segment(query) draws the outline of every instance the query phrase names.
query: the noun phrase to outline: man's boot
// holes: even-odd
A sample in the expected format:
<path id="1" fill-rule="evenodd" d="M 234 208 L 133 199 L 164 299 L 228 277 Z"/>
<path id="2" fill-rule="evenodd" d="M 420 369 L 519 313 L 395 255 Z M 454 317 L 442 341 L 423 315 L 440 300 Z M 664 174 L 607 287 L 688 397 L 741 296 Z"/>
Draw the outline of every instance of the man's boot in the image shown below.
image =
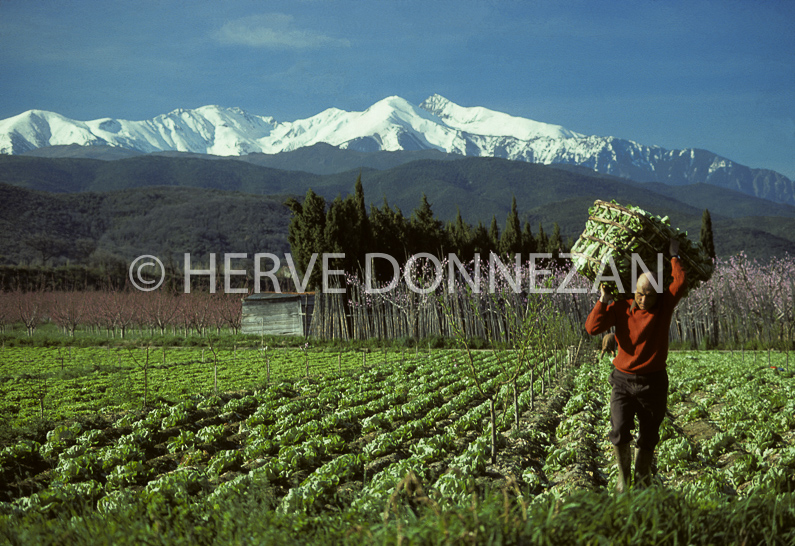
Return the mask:
<path id="1" fill-rule="evenodd" d="M 618 478 L 616 488 L 617 493 L 622 493 L 629 490 L 631 477 L 631 448 L 630 444 L 626 444 L 622 445 L 614 445 L 614 451 L 618 467 Z"/>
<path id="2" fill-rule="evenodd" d="M 635 487 L 643 489 L 651 484 L 651 479 L 652 475 L 651 468 L 654 452 L 638 448 L 635 450 L 635 462 L 634 479 Z"/>

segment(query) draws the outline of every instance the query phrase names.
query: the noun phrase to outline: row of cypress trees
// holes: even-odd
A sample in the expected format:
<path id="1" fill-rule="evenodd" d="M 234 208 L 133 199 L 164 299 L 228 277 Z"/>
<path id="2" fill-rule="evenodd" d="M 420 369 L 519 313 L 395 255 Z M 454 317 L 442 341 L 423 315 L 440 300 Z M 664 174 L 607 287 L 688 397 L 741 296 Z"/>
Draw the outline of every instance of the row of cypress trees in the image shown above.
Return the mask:
<path id="1" fill-rule="evenodd" d="M 328 206 L 325 200 L 309 188 L 302 203 L 292 197 L 285 203 L 293 213 L 287 234 L 294 262 L 302 272 L 307 271 L 312 255 L 317 254 L 319 260 L 323 253 L 345 253 L 345 258 L 334 261 L 334 269 L 342 269 L 349 273 L 363 271 L 365 254 L 376 252 L 388 254 L 401 263 L 413 254 L 428 253 L 442 257 L 454 252 L 462 262 L 471 260 L 477 252 L 485 259 L 491 252 L 511 256 L 520 252 L 524 257 L 535 252 L 552 253 L 555 258 L 569 246 L 563 243 L 558 224 L 554 223 L 552 234 L 548 236 L 540 224 L 538 234 L 533 234 L 529 222 L 521 223 L 515 197 L 505 223 L 504 230 L 500 229 L 495 215 L 487 229 L 481 221 L 474 226 L 464 221 L 459 210 L 455 220 L 444 223 L 436 218 L 424 193 L 419 204 L 407 218 L 397 206 L 390 206 L 385 197 L 381 207 L 371 206 L 367 213 L 360 174 L 356 181 L 354 192 L 343 199 L 340 195 Z M 382 259 L 373 263 L 376 277 L 391 278 L 391 266 Z M 312 269 L 308 285 L 316 289 L 322 282 L 322 270 L 318 261 Z"/>

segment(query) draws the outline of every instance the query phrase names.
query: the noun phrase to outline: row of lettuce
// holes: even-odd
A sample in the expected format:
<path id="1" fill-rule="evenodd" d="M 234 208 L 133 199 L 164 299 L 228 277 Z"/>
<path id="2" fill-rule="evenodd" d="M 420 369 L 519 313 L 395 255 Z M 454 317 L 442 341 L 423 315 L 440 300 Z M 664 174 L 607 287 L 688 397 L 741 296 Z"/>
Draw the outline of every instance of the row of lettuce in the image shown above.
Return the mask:
<path id="1" fill-rule="evenodd" d="M 55 421 L 100 413 L 111 414 L 140 409 L 144 403 L 174 404 L 191 395 L 240 390 L 253 390 L 265 385 L 304 376 L 343 372 L 352 373 L 362 368 L 415 358 L 415 351 L 394 351 L 366 353 L 359 351 L 320 351 L 310 347 L 306 349 L 233 349 L 212 351 L 208 348 L 177 348 L 169 347 L 150 349 L 110 347 L 58 348 L 3 347 L 0 351 L 3 363 L 0 374 L 4 394 L 0 407 L 3 419 L 11 425 L 21 425 L 42 420 Z"/>
<path id="2" fill-rule="evenodd" d="M 410 469 L 426 480 L 428 464 L 450 459 L 450 470 L 437 478 L 434 487 L 450 498 L 462 500 L 471 488 L 473 478 L 486 467 L 490 432 L 484 422 L 489 413 L 489 403 L 479 394 L 456 352 L 438 352 L 371 368 L 357 375 L 336 374 L 275 385 L 243 396 L 227 397 L 194 395 L 174 405 L 165 405 L 138 416 L 124 415 L 109 430 L 85 429 L 78 423 L 53 428 L 42 445 L 27 439 L 3 450 L 0 456 L 5 470 L 37 465 L 51 468 L 49 488 L 5 505 L 3 510 L 52 509 L 59 504 L 69 504 L 86 495 L 101 511 L 121 496 L 141 495 L 192 480 L 208 484 L 201 490 L 239 489 L 249 482 L 263 479 L 284 484 L 298 471 L 310 472 L 298 487 L 291 487 L 282 501 L 283 510 L 313 509 L 330 500 L 339 485 L 354 478 L 366 481 L 361 496 L 363 504 L 381 503 Z M 498 400 L 507 400 L 509 386 L 503 385 L 502 368 L 495 354 L 481 353 L 474 358 L 486 392 L 495 392 Z M 147 460 L 167 453 L 181 455 L 181 469 L 156 477 Z M 406 448 L 411 455 L 386 466 L 375 475 L 364 477 L 366 465 Z M 520 413 L 530 408 L 530 370 L 518 378 Z M 499 425 L 505 431 L 513 420 L 513 405 L 508 403 Z M 220 477 L 232 469 L 239 474 L 230 481 Z M 354 440 L 367 435 L 367 441 L 353 449 Z M 229 436 L 238 436 L 235 445 L 227 449 Z M 464 435 L 473 441 L 462 444 L 455 441 Z M 536 396 L 541 392 L 541 380 L 536 379 Z M 213 452 L 209 460 L 202 460 L 201 453 Z M 137 486 L 144 491 L 131 492 L 126 489 Z M 197 416 L 204 425 L 196 429 Z"/>
<path id="3" fill-rule="evenodd" d="M 425 487 L 425 503 L 441 513 L 471 505 L 477 478 L 487 472 L 489 457 L 488 401 L 482 398 L 464 369 L 460 353 L 436 352 L 406 360 L 401 358 L 357 374 L 335 374 L 290 382 L 235 396 L 194 395 L 178 403 L 119 418 L 109 430 L 88 429 L 75 424 L 52 428 L 43 444 L 24 439 L 0 453 L 4 473 L 42 461 L 50 466 L 48 487 L 0 506 L 3 526 L 11 527 L 45 519 L 87 521 L 99 515 L 119 519 L 137 509 L 157 520 L 167 514 L 191 519 L 212 510 L 233 511 L 254 494 L 279 518 L 330 518 L 329 506 L 364 521 L 394 505 L 411 506 L 411 497 L 397 495 L 410 475 Z M 782 511 L 776 518 L 791 517 L 795 448 L 791 447 L 795 422 L 795 388 L 790 377 L 776 370 L 752 366 L 738 354 L 690 353 L 670 357 L 672 419 L 666 418 L 656 459 L 659 480 L 682 494 L 676 502 L 728 507 L 727 518 L 738 498 L 773 498 Z M 550 416 L 559 424 L 551 434 L 524 430 L 517 436 L 540 445 L 540 467 L 531 465 L 518 478 L 518 495 L 511 495 L 511 506 L 526 516 L 536 508 L 579 495 L 562 476 L 576 466 L 590 473 L 591 488 L 606 492 L 613 484 L 615 474 L 606 437 L 609 421 L 609 361 L 579 367 L 566 390 L 562 412 Z M 502 401 L 510 398 L 509 387 L 501 384 L 499 361 L 493 353 L 481 353 L 475 357 L 487 390 L 492 386 Z M 181 456 L 178 469 L 157 475 L 149 460 L 166 453 Z M 682 432 L 686 425 L 700 421 L 709 423 L 716 433 L 700 441 Z M 527 372 L 518 379 L 520 412 L 526 415 L 530 405 L 530 376 Z M 499 433 L 512 436 L 512 404 L 507 404 L 498 425 Z M 408 517 L 406 509 L 394 509 L 395 518 Z M 535 394 L 540 394 L 541 386 L 536 377 Z M 228 447 L 232 436 L 239 445 Z M 346 488 L 354 492 L 343 498 Z"/>

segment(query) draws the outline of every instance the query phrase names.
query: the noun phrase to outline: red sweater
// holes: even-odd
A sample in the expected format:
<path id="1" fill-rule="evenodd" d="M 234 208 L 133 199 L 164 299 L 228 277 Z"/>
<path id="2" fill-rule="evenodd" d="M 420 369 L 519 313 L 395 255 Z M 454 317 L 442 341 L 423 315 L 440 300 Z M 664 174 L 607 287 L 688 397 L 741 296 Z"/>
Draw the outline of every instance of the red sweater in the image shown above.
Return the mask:
<path id="1" fill-rule="evenodd" d="M 616 340 L 618 345 L 618 351 L 613 363 L 618 370 L 632 374 L 647 374 L 665 369 L 668 350 L 669 329 L 674 309 L 686 291 L 685 273 L 678 258 L 671 258 L 673 281 L 666 291 L 660 294 L 654 307 L 650 310 L 630 309 L 634 299 L 605 304 L 598 301 L 585 322 L 585 328 L 588 334 L 595 335 L 606 331 L 615 325 Z"/>

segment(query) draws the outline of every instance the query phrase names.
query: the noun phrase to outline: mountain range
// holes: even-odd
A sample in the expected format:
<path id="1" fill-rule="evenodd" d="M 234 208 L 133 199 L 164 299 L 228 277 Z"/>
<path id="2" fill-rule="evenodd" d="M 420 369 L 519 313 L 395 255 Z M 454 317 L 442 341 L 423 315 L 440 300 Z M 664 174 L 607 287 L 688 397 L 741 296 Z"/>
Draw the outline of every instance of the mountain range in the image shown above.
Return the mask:
<path id="1" fill-rule="evenodd" d="M 300 196 L 310 188 L 329 201 L 352 192 L 356 178 L 361 175 L 367 205 L 398 207 L 407 218 L 425 193 L 438 219 L 451 222 L 459 210 L 467 223 L 489 225 L 494 216 L 502 229 L 515 196 L 522 222 L 528 222 L 536 235 L 542 225 L 548 234 L 557 222 L 564 241 L 576 239 L 583 230 L 590 205 L 597 199 L 636 205 L 661 216 L 669 216 L 672 224 L 697 239 L 704 209 L 711 211 L 716 251 L 722 257 L 743 251 L 755 258 L 795 255 L 795 206 L 777 203 L 708 184 L 673 186 L 661 183 L 641 183 L 569 165 L 548 166 L 496 158 L 470 158 L 433 151 L 437 158 L 426 158 L 429 150 L 363 153 L 320 144 L 293 151 L 259 157 L 281 165 L 280 170 L 241 159 L 173 152 L 141 155 L 113 160 L 11 156 L 0 156 L 0 265 L 41 262 L 46 254 L 58 259 L 53 263 L 100 263 L 129 261 L 141 254 L 167 255 L 179 263 L 183 252 L 205 257 L 209 252 L 286 253 L 289 210 L 282 205 L 288 195 Z M 364 159 L 371 165 L 328 174 L 315 174 L 297 169 L 302 166 L 335 171 Z"/>
<path id="2" fill-rule="evenodd" d="M 439 159 L 443 156 L 489 157 L 544 164 L 576 165 L 598 172 L 641 182 L 656 182 L 670 185 L 709 184 L 780 203 L 795 205 L 795 190 L 792 181 L 780 173 L 764 169 L 752 169 L 705 150 L 693 149 L 670 150 L 619 138 L 585 135 L 554 125 L 514 116 L 481 107 L 462 107 L 438 95 L 433 95 L 417 106 L 397 96 L 385 98 L 362 112 L 352 112 L 331 108 L 309 118 L 293 121 L 278 121 L 273 117 L 254 115 L 237 108 L 209 106 L 193 109 L 179 109 L 143 122 L 106 118 L 86 122 L 73 120 L 53 112 L 34 110 L 0 121 L 0 153 L 11 155 L 27 154 L 54 157 L 89 157 L 115 159 L 143 154 L 179 152 L 206 156 L 233 156 L 252 163 L 267 165 L 273 158 L 321 144 L 361 155 L 377 152 L 426 152 L 428 159 Z M 333 167 L 314 164 L 303 169 L 320 175 L 350 169 L 350 163 Z"/>

